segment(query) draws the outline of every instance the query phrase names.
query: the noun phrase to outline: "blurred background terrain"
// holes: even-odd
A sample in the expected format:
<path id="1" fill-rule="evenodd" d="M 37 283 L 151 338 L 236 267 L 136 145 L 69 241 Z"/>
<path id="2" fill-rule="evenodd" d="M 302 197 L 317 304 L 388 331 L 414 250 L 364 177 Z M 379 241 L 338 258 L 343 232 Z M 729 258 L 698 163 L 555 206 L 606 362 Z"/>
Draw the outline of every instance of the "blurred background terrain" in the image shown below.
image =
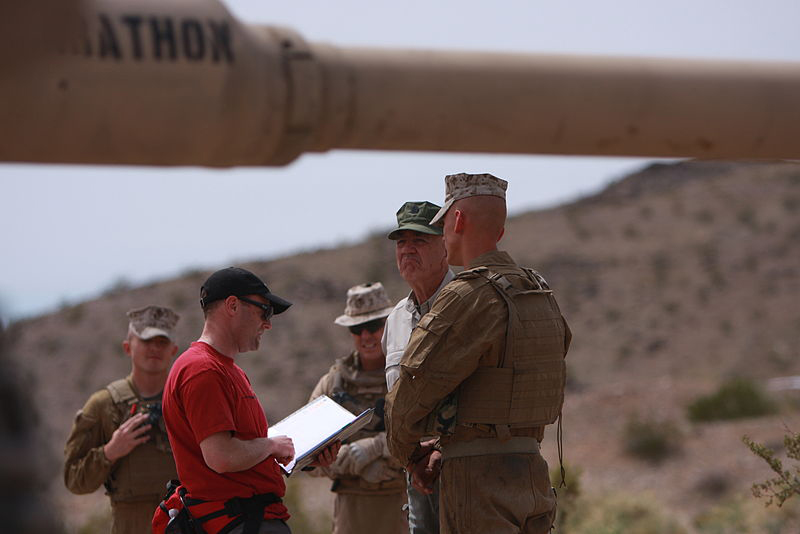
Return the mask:
<path id="1" fill-rule="evenodd" d="M 795 502 L 767 509 L 749 493 L 751 485 L 770 477 L 770 470 L 740 440 L 744 434 L 781 452 L 787 429 L 800 430 L 800 391 L 776 389 L 775 378 L 800 375 L 800 165 L 788 163 L 685 162 L 652 165 L 613 183 L 599 193 L 549 209 L 523 213 L 510 218 L 501 246 L 520 263 L 538 269 L 553 287 L 575 336 L 568 357 L 568 389 L 564 413 L 564 454 L 570 488 L 560 490 L 564 532 L 609 532 L 620 516 L 629 517 L 618 532 L 799 532 L 800 510 Z M 10 323 L 4 331 L 6 354 L 22 368 L 28 393 L 38 409 L 40 435 L 45 435 L 49 489 L 69 533 L 105 532 L 107 500 L 100 490 L 90 497 L 71 496 L 64 488 L 58 462 L 75 413 L 93 391 L 128 373 L 130 366 L 120 347 L 127 329 L 126 310 L 155 303 L 171 307 L 182 315 L 178 330 L 181 351 L 200 334 L 203 321 L 197 298 L 202 281 L 219 266 L 140 286 L 119 283 L 95 299 L 68 305 L 55 312 Z M 395 268 L 393 244 L 381 229 L 358 243 L 241 265 L 263 277 L 273 291 L 296 303 L 289 313 L 277 317 L 259 349 L 240 360 L 273 423 L 304 403 L 315 383 L 335 359 L 351 350 L 350 336 L 332 321 L 342 311 L 347 287 L 368 281 L 382 281 L 394 301 L 409 292 Z M 297 475 L 288 480 L 294 532 L 326 532 L 333 503 L 326 482 Z M 547 435 L 543 451 L 552 468 L 559 466 L 554 430 Z"/>

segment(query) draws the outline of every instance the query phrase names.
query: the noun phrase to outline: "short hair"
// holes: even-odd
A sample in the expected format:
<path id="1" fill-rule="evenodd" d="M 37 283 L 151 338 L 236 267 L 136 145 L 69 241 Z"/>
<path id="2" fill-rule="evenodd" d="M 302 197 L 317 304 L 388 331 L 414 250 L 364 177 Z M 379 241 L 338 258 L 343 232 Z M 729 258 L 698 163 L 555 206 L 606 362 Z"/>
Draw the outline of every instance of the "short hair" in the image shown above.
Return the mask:
<path id="1" fill-rule="evenodd" d="M 205 306 L 201 306 L 203 312 L 204 318 L 207 318 L 212 311 L 217 308 L 220 304 L 224 302 L 225 299 L 213 301 L 209 303 Z"/>

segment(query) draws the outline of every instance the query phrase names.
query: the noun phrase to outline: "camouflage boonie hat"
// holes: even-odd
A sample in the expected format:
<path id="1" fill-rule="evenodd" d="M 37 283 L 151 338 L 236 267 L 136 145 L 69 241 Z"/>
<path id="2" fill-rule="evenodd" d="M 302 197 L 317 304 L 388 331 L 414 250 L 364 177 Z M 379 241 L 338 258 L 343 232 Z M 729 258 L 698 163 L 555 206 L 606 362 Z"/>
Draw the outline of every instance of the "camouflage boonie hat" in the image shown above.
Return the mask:
<path id="1" fill-rule="evenodd" d="M 443 218 L 454 202 L 461 199 L 476 196 L 496 196 L 505 200 L 508 182 L 487 173 L 477 174 L 459 173 L 445 176 L 446 188 L 445 204 L 433 218 L 430 222 L 430 225 L 443 226 Z"/>
<path id="2" fill-rule="evenodd" d="M 141 308 L 133 309 L 127 312 L 129 320 L 129 331 L 138 337 L 143 340 L 148 340 L 158 336 L 164 336 L 174 342 L 175 340 L 173 331 L 179 319 L 179 315 L 169 308 L 157 306 L 147 306 Z"/>
<path id="3" fill-rule="evenodd" d="M 379 281 L 351 287 L 347 293 L 347 300 L 344 314 L 335 319 L 335 324 L 348 327 L 365 323 L 373 320 L 387 317 L 394 307 L 383 286 Z"/>
<path id="4" fill-rule="evenodd" d="M 404 230 L 408 230 L 431 235 L 442 235 L 442 228 L 436 226 L 432 226 L 428 223 L 434 215 L 439 211 L 440 206 L 426 201 L 420 202 L 407 202 L 396 212 L 398 227 L 390 232 L 387 237 L 391 240 L 397 240 L 399 232 Z"/>

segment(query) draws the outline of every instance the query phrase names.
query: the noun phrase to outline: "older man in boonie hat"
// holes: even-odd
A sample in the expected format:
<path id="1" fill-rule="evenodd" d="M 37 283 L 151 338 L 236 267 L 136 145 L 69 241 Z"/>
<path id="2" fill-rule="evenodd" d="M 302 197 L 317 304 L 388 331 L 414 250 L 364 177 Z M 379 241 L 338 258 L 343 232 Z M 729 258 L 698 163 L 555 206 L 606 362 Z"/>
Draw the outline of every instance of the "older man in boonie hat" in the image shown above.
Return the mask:
<path id="1" fill-rule="evenodd" d="M 572 335 L 545 280 L 535 270 L 518 266 L 508 254 L 496 248 L 504 232 L 507 182 L 488 174 L 458 174 L 446 176 L 446 204 L 431 221 L 442 225 L 449 264 L 466 267 L 442 291 L 413 332 L 402 362 L 414 372 L 402 373 L 387 398 L 388 445 L 394 457 L 413 471 L 427 452 L 420 447 L 420 439 L 427 431 L 439 435 L 442 458 L 440 489 L 440 527 L 442 534 L 499 533 L 547 534 L 555 519 L 556 501 L 549 479 L 547 463 L 539 452 L 545 427 L 559 419 L 564 396 L 566 352 Z"/>
<path id="2" fill-rule="evenodd" d="M 348 328 L 355 348 L 348 356 L 338 359 L 317 384 L 309 399 L 327 395 L 356 415 L 368 408 L 376 408 L 371 422 L 342 445 L 338 458 L 331 466 L 310 472 L 314 476 L 327 476 L 333 480 L 332 490 L 336 493 L 333 522 L 333 534 L 397 534 L 408 531 L 402 508 L 406 501 L 405 491 L 406 485 L 401 466 L 392 459 L 387 449 L 384 420 L 384 398 L 387 391 L 384 372 L 385 360 L 381 342 L 385 321 L 393 306 L 380 281 L 351 287 L 348 291 L 345 312 L 334 320 L 335 324 Z"/>
<path id="3" fill-rule="evenodd" d="M 147 306 L 127 312 L 129 321 L 126 338 L 122 343 L 123 350 L 131 358 L 131 374 L 94 393 L 77 415 L 65 448 L 65 485 L 75 494 L 91 493 L 104 484 L 112 506 L 112 533 L 138 533 L 150 531 L 151 515 L 162 497 L 167 481 L 177 478 L 174 460 L 161 414 L 161 396 L 171 363 L 178 349 L 174 332 L 179 316 L 171 309 L 159 306 Z"/>

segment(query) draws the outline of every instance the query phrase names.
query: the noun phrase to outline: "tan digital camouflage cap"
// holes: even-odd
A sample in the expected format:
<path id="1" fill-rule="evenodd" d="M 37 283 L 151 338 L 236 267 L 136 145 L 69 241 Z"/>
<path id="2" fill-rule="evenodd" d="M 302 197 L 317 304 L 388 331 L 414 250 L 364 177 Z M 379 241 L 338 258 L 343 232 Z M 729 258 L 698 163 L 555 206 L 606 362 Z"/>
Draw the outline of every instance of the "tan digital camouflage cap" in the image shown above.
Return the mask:
<path id="1" fill-rule="evenodd" d="M 334 322 L 339 325 L 347 327 L 362 324 L 373 320 L 387 317 L 394 307 L 383 286 L 379 281 L 351 287 L 347 292 L 347 300 L 344 314 L 336 318 Z"/>
<path id="2" fill-rule="evenodd" d="M 505 200 L 508 182 L 504 180 L 487 173 L 477 174 L 459 173 L 445 176 L 445 181 L 446 187 L 445 204 L 433 218 L 430 222 L 431 225 L 442 226 L 444 216 L 453 204 L 458 200 L 474 196 L 496 196 Z"/>
<path id="3" fill-rule="evenodd" d="M 387 235 L 388 239 L 393 240 L 398 239 L 399 232 L 406 230 L 432 235 L 442 235 L 442 229 L 437 226 L 432 226 L 429 224 L 431 219 L 439 210 L 441 206 L 425 201 L 417 201 L 413 202 L 406 202 L 396 213 L 398 226 Z"/>
<path id="4" fill-rule="evenodd" d="M 148 306 L 130 310 L 127 314 L 129 321 L 129 331 L 141 339 L 146 340 L 159 336 L 164 336 L 174 342 L 174 329 L 179 319 L 179 315 L 169 308 L 157 306 Z"/>

